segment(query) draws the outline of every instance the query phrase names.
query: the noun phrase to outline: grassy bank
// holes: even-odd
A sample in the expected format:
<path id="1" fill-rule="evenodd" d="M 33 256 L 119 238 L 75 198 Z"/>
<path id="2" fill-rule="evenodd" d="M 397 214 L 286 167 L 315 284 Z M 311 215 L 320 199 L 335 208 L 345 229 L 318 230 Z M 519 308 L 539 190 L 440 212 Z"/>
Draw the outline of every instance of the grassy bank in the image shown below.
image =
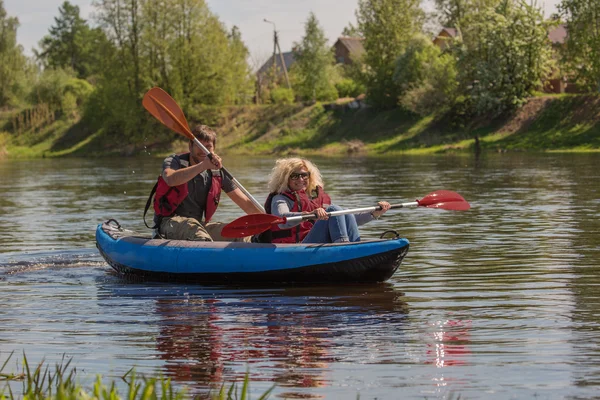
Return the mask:
<path id="1" fill-rule="evenodd" d="M 266 155 L 309 154 L 339 155 L 351 153 L 371 154 L 469 152 L 476 149 L 475 136 L 479 139 L 479 150 L 487 151 L 600 151 L 600 96 L 562 95 L 531 98 L 527 104 L 515 113 L 491 120 L 484 119 L 465 128 L 448 122 L 449 118 L 418 117 L 399 110 L 377 111 L 370 109 L 352 109 L 347 104 L 281 105 L 225 107 L 197 107 L 187 113 L 190 125 L 200 122 L 214 126 L 219 133 L 218 148 L 221 153 Z M 187 147 L 181 136 L 171 132 L 157 123 L 150 134 L 142 134 L 137 138 L 128 138 L 118 134 L 89 128 L 77 118 L 61 118 L 49 124 L 17 133 L 10 131 L 10 111 L 5 111 L 0 114 L 0 157 L 19 158 L 74 156 L 104 156 L 117 153 L 134 155 L 148 150 L 160 156 Z"/>

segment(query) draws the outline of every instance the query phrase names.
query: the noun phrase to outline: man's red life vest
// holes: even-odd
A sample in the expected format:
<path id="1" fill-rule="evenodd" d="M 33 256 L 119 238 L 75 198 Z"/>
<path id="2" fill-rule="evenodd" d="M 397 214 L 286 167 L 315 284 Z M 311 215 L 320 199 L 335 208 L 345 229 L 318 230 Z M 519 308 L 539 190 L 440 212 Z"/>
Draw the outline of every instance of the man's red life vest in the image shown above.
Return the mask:
<path id="1" fill-rule="evenodd" d="M 156 214 L 163 217 L 168 217 L 173 215 L 178 206 L 182 203 L 189 193 L 187 182 L 178 186 L 169 186 L 165 181 L 162 176 L 159 176 L 155 189 L 156 192 L 154 198 L 153 206 Z"/>
<path id="2" fill-rule="evenodd" d="M 189 195 L 188 182 L 177 186 L 169 186 L 164 180 L 161 174 L 158 179 L 149 196 L 144 213 L 144 223 L 146 214 L 153 196 L 154 196 L 153 207 L 156 214 L 161 217 L 170 217 L 174 215 L 177 208 L 185 199 Z M 204 211 L 205 223 L 209 222 L 216 211 L 220 201 L 220 196 L 222 188 L 222 175 L 219 169 L 215 171 L 209 170 L 209 176 L 211 179 L 210 187 L 206 201 L 206 208 Z"/>
<path id="3" fill-rule="evenodd" d="M 304 190 L 296 192 L 288 191 L 280 193 L 294 201 L 294 204 L 290 212 L 310 212 L 331 204 L 331 198 L 321 187 L 317 187 L 315 196 L 310 198 Z M 272 243 L 300 243 L 306 236 L 314 224 L 314 220 L 304 220 L 299 225 L 289 229 L 281 229 L 276 225 L 272 225 L 271 229 L 268 230 L 266 235 L 261 236 L 261 241 L 269 241 Z M 279 193 L 271 193 L 268 197 L 265 203 L 265 211 L 271 215 L 271 204 L 273 197 Z"/>
<path id="4" fill-rule="evenodd" d="M 208 223 L 217 210 L 220 201 L 220 197 L 222 189 L 222 174 L 220 170 L 210 170 L 209 174 L 211 178 L 211 185 L 207 197 L 206 201 L 205 218 L 205 222 Z"/>

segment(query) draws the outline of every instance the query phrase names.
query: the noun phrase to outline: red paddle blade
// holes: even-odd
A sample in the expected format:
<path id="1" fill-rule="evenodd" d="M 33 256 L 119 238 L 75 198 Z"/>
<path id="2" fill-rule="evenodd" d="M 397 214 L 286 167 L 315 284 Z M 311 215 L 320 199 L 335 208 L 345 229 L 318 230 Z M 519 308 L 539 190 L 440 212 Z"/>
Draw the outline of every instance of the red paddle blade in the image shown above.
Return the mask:
<path id="1" fill-rule="evenodd" d="M 145 94 L 142 102 L 143 106 L 156 118 L 162 123 L 170 129 L 183 135 L 193 140 L 193 136 L 189 128 L 189 126 L 182 110 L 173 98 L 166 92 L 160 88 L 154 87 Z"/>
<path id="2" fill-rule="evenodd" d="M 285 223 L 285 219 L 269 214 L 250 214 L 241 217 L 235 220 L 223 227 L 221 234 L 223 237 L 234 238 L 239 238 L 261 233 L 269 229 L 272 225 Z"/>
<path id="3" fill-rule="evenodd" d="M 431 208 L 439 208 L 447 210 L 454 210 L 461 211 L 470 209 L 470 204 L 459 194 L 455 192 L 446 190 L 440 190 L 428 194 L 420 200 L 417 200 L 418 205 L 421 206 Z"/>

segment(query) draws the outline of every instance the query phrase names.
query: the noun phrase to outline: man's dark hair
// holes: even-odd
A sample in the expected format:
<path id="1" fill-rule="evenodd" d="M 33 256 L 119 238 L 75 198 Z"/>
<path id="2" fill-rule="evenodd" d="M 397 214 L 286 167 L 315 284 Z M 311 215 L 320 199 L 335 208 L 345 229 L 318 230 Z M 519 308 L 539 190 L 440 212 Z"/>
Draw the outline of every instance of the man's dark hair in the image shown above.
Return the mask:
<path id="1" fill-rule="evenodd" d="M 192 130 L 192 132 L 197 139 L 202 142 L 212 142 L 213 146 L 216 147 L 216 134 L 209 126 L 205 125 L 196 125 Z"/>

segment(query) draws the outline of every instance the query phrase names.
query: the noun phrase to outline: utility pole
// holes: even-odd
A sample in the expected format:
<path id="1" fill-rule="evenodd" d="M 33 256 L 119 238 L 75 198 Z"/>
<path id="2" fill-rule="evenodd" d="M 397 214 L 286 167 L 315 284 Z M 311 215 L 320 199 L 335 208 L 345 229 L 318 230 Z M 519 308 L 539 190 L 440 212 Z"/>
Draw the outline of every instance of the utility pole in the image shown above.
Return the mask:
<path id="1" fill-rule="evenodd" d="M 274 28 L 274 39 L 273 62 L 273 68 L 276 69 L 276 56 L 278 51 L 280 59 L 287 85 L 288 89 L 291 89 L 291 86 L 289 80 L 287 69 L 282 52 L 281 51 L 278 40 L 278 34 L 276 30 L 275 22 L 269 21 L 265 17 L 264 22 L 272 24 Z"/>

